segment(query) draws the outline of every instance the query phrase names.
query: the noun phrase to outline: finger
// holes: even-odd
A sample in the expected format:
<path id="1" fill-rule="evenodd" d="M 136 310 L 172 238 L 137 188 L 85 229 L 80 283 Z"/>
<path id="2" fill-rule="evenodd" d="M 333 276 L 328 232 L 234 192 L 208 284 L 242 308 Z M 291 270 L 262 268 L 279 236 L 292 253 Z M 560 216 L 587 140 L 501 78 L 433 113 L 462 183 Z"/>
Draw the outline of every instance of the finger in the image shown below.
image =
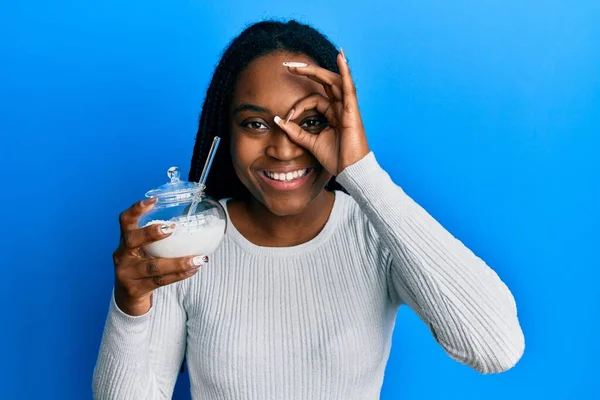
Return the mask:
<path id="1" fill-rule="evenodd" d="M 306 131 L 301 127 L 292 121 L 286 122 L 277 115 L 274 119 L 275 123 L 279 125 L 279 126 L 290 138 L 294 142 L 302 147 L 303 147 L 314 154 L 315 145 L 318 135 L 319 134 L 310 133 Z M 332 129 L 328 127 L 324 129 Z"/>
<path id="2" fill-rule="evenodd" d="M 153 224 L 148 226 L 127 231 L 122 234 L 122 245 L 129 250 L 134 250 L 149 244 L 166 238 L 173 233 L 176 227 L 176 224 Z"/>
<path id="3" fill-rule="evenodd" d="M 151 292 L 159 287 L 168 285 L 184 280 L 193 276 L 201 269 L 199 268 L 195 268 L 183 272 L 179 272 L 161 276 L 156 276 L 144 279 L 139 281 L 144 288 L 146 292 Z"/>
<path id="4" fill-rule="evenodd" d="M 324 86 L 325 92 L 328 98 L 332 100 L 330 101 L 334 101 L 340 104 L 342 103 L 342 102 L 341 98 L 338 99 L 334 94 L 332 90 L 329 86 Z"/>
<path id="5" fill-rule="evenodd" d="M 288 70 L 293 74 L 305 76 L 321 84 L 325 88 L 326 92 L 329 91 L 328 96 L 330 96 L 331 100 L 336 100 L 341 101 L 343 98 L 342 84 L 340 75 L 319 66 L 310 64 L 305 66 L 288 66 Z"/>
<path id="6" fill-rule="evenodd" d="M 349 67 L 343 49 L 340 49 L 340 52 L 337 57 L 337 62 L 341 77 L 341 82 L 343 95 L 343 99 L 344 111 L 351 113 L 358 113 L 358 103 L 355 84 L 351 75 Z"/>
<path id="7" fill-rule="evenodd" d="M 150 210 L 154 205 L 156 201 L 156 198 L 151 198 L 136 203 L 126 210 L 121 213 L 119 217 L 120 228 L 122 233 L 138 228 L 138 223 L 139 217 Z"/>
<path id="8" fill-rule="evenodd" d="M 135 266 L 129 279 L 136 279 L 136 280 L 153 278 L 173 274 L 181 273 L 198 268 L 205 265 L 208 261 L 208 256 L 200 255 L 202 256 L 176 258 L 170 259 L 165 258 L 159 259 L 152 259 L 152 258 L 140 260 Z"/>
<path id="9" fill-rule="evenodd" d="M 326 97 L 319 93 L 314 93 L 296 102 L 288 115 L 297 116 L 301 116 L 305 111 L 316 110 L 327 119 L 329 125 L 336 126 L 338 122 L 335 110 L 331 101 Z M 285 122 L 288 122 L 287 117 Z"/>

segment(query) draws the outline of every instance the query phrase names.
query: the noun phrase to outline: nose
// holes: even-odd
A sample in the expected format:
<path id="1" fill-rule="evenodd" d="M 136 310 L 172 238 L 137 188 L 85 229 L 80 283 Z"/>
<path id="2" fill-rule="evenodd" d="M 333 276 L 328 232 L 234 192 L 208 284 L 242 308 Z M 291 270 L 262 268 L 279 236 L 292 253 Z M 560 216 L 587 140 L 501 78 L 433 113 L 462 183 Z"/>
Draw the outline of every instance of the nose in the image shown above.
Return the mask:
<path id="1" fill-rule="evenodd" d="M 292 160 L 300 156 L 304 153 L 304 149 L 292 141 L 286 133 L 282 129 L 278 128 L 272 132 L 266 150 L 266 154 L 271 157 L 283 161 Z"/>

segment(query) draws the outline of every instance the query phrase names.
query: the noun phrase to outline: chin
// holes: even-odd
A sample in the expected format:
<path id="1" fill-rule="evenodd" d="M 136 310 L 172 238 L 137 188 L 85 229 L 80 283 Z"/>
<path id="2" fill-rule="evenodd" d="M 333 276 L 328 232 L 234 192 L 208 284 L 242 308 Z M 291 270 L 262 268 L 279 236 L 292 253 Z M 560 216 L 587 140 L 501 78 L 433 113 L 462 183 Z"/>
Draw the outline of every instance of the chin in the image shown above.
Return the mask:
<path id="1" fill-rule="evenodd" d="M 291 194 L 283 194 L 279 196 L 265 196 L 262 203 L 268 208 L 270 212 L 280 217 L 300 214 L 314 198 L 313 196 L 295 194 L 289 193 Z"/>

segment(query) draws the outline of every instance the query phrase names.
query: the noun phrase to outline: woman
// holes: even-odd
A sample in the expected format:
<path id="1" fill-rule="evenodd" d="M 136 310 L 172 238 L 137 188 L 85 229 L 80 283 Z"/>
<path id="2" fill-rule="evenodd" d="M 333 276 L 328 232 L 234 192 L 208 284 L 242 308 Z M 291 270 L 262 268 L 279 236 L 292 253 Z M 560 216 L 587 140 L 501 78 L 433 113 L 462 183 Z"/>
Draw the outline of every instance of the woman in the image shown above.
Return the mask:
<path id="1" fill-rule="evenodd" d="M 450 357 L 483 373 L 497 373 L 513 368 L 524 352 L 524 340 L 512 294 L 495 272 L 441 226 L 393 182 L 368 147 L 347 59 L 322 34 L 305 25 L 293 22 L 262 22 L 249 27 L 229 45 L 216 70 L 205 99 L 192 160 L 190 180 L 197 181 L 213 137 L 218 134 L 223 140 L 207 183 L 209 193 L 225 206 L 230 224 L 221 247 L 209 258 L 149 259 L 139 247 L 170 235 L 155 227 L 137 229 L 137 218 L 153 206 L 152 200 L 135 204 L 121 214 L 122 241 L 115 255 L 115 287 L 94 376 L 94 397 L 102 399 L 169 399 L 185 355 L 194 399 L 378 399 L 399 305 L 406 304 L 429 326 L 434 337 Z"/>

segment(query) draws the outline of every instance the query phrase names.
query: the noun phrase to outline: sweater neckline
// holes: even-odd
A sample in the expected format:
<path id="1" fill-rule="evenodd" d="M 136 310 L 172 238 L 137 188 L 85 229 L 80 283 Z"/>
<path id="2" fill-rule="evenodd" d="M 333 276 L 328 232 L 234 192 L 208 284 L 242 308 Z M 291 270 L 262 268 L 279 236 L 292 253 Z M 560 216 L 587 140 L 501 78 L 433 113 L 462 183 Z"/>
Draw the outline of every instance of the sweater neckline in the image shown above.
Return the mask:
<path id="1" fill-rule="evenodd" d="M 324 226 L 316 236 L 308 241 L 297 245 L 284 247 L 275 247 L 261 246 L 253 243 L 240 233 L 232 222 L 230 216 L 227 204 L 232 198 L 226 198 L 219 200 L 226 213 L 227 219 L 227 235 L 238 245 L 244 250 L 249 253 L 260 256 L 279 257 L 291 256 L 310 251 L 318 247 L 327 240 L 337 225 L 341 213 L 343 198 L 343 192 L 336 190 L 332 192 L 335 196 L 332 208 L 329 216 Z"/>

